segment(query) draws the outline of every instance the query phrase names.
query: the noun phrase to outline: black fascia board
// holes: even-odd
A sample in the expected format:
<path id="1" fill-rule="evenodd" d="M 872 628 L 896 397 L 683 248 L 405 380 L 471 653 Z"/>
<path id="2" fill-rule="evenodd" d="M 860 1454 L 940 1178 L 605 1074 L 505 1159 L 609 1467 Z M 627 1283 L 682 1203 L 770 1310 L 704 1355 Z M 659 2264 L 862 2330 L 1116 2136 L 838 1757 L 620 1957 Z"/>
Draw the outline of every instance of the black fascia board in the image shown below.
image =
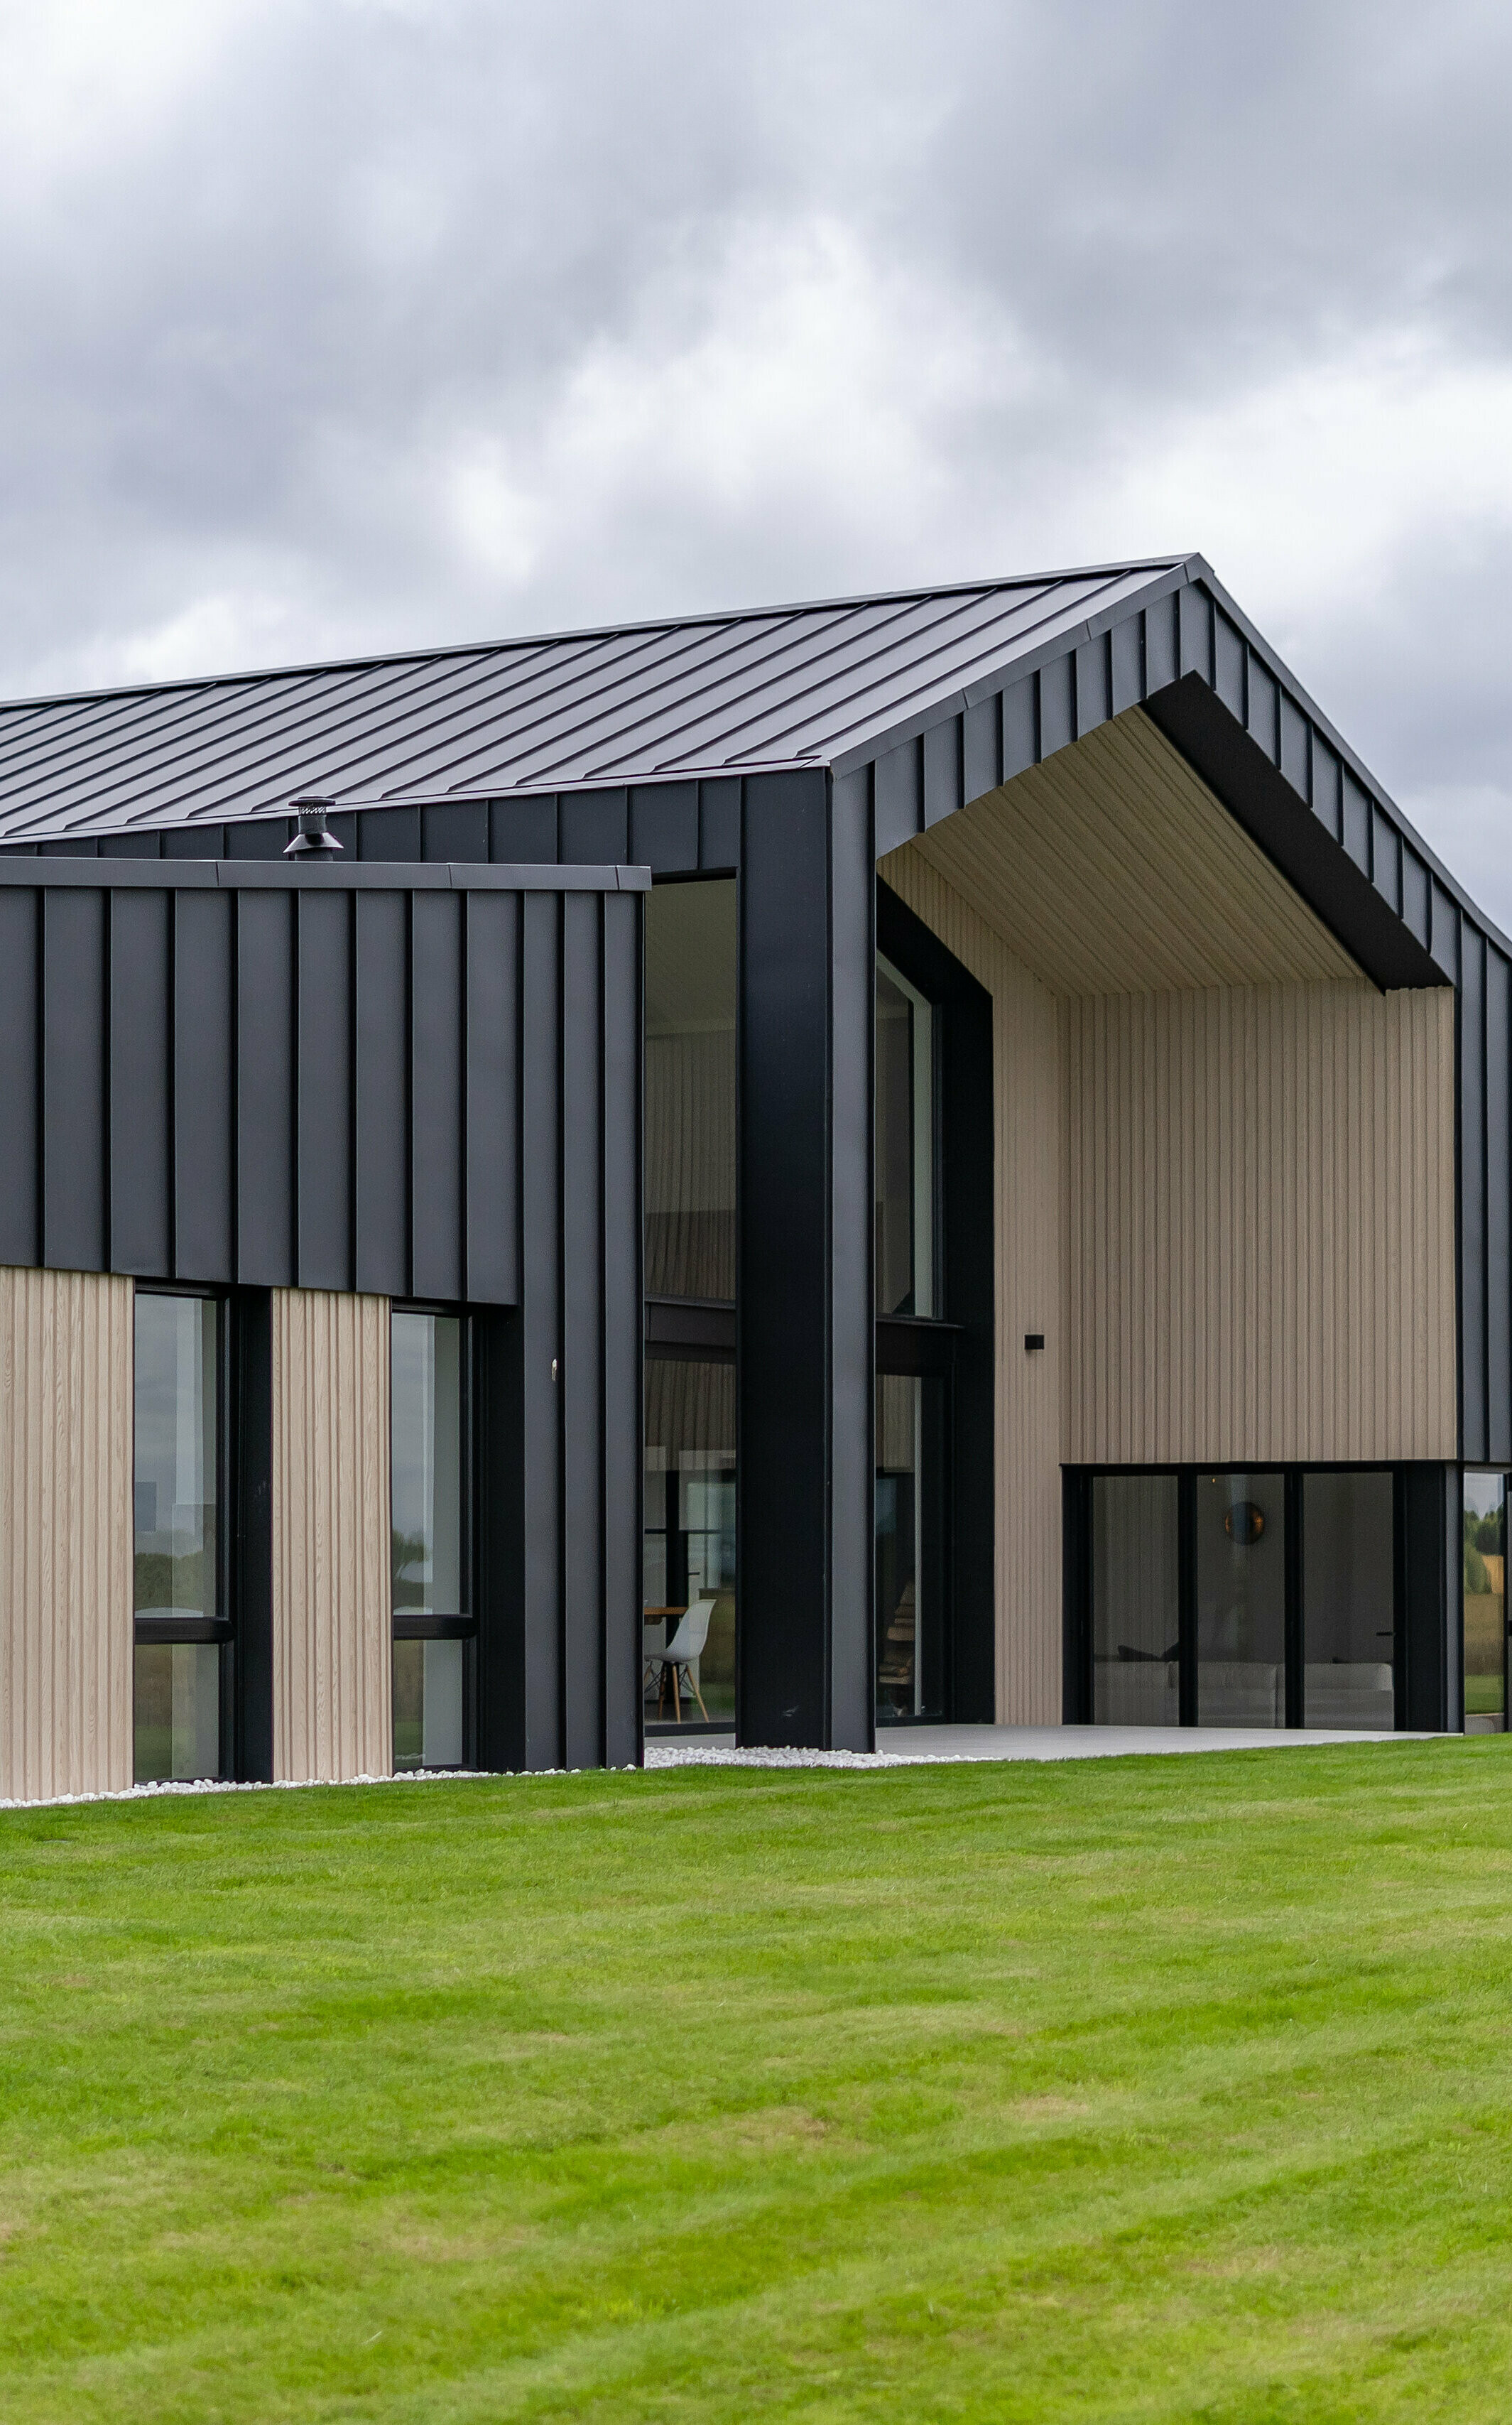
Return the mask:
<path id="1" fill-rule="evenodd" d="M 1445 974 L 1402 920 L 1199 675 L 1190 672 L 1146 701 L 1145 712 L 1380 990 L 1430 988 L 1446 983 Z"/>

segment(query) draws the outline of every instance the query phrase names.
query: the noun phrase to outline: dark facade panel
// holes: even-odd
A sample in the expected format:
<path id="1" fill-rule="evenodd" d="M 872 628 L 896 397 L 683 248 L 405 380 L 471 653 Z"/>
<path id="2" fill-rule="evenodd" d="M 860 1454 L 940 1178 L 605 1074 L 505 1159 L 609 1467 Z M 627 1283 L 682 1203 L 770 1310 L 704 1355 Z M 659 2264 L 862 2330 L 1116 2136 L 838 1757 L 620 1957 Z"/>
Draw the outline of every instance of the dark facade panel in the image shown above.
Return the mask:
<path id="1" fill-rule="evenodd" d="M 565 1762 L 561 1316 L 562 1280 L 560 1110 L 562 1075 L 561 904 L 550 895 L 537 895 L 523 903 L 522 1014 L 523 1033 L 536 1041 L 523 1056 L 521 1117 L 522 1210 L 522 1310 L 513 1337 L 519 1369 L 512 1385 L 520 1429 L 514 1466 L 523 1501 L 518 1593 L 523 1621 L 522 1662 L 516 1694 L 522 1713 L 519 1764 L 534 1769 L 556 1767 Z"/>
<path id="2" fill-rule="evenodd" d="M 1038 719 L 1038 755 L 1045 760 L 1076 739 L 1075 656 L 1069 654 L 1057 658 L 1040 669 L 1038 680 L 1039 705 Z"/>
<path id="3" fill-rule="evenodd" d="M 291 1285 L 297 1274 L 295 1155 L 296 972 L 294 895 L 252 891 L 237 900 L 236 1111 L 237 1194 L 237 1278 L 246 1286 L 271 1287 Z"/>
<path id="4" fill-rule="evenodd" d="M 410 906 L 412 1291 L 419 1299 L 457 1300 L 462 1296 L 464 1118 L 462 896 L 447 892 L 414 893 Z"/>
<path id="5" fill-rule="evenodd" d="M 1037 679 L 1032 676 L 1010 686 L 1002 694 L 1002 773 L 1005 783 L 1037 762 L 1039 755 L 1038 686 Z"/>
<path id="6" fill-rule="evenodd" d="M 951 717 L 930 728 L 922 740 L 922 760 L 925 827 L 932 826 L 960 808 L 963 798 L 961 765 L 962 745 L 961 718 Z"/>
<path id="7" fill-rule="evenodd" d="M 700 863 L 699 785 L 686 782 L 640 785 L 630 790 L 629 844 L 624 856 L 629 863 L 650 868 L 653 875 L 696 873 Z"/>
<path id="8" fill-rule="evenodd" d="M 830 869 L 830 1045 L 828 1430 L 830 1527 L 827 1742 L 833 1747 L 867 1751 L 875 1741 L 875 1466 L 874 1090 L 877 922 L 877 855 L 865 783 L 852 776 L 832 786 Z"/>
<path id="9" fill-rule="evenodd" d="M 490 812 L 487 801 L 467 801 L 429 803 L 422 811 L 423 858 L 426 861 L 465 864 L 488 863 L 490 857 Z"/>
<path id="10" fill-rule="evenodd" d="M 923 790 L 920 744 L 912 739 L 877 760 L 874 772 L 877 846 L 879 856 L 913 838 L 923 827 Z M 745 863 L 743 843 L 742 868 Z"/>
<path id="11" fill-rule="evenodd" d="M 604 1757 L 606 1620 L 604 1590 L 603 1417 L 603 1017 L 601 903 L 593 896 L 564 897 L 562 907 L 561 1220 L 563 1270 L 576 1274 L 576 1283 L 563 1297 L 561 1379 L 563 1453 L 563 1631 L 564 1758 L 569 1768 L 600 1764 Z"/>
<path id="12" fill-rule="evenodd" d="M 465 948 L 466 984 L 466 1292 L 470 1298 L 504 1304 L 516 1302 L 519 1289 L 518 1207 L 520 1178 L 515 1114 L 520 1084 L 520 899 L 515 895 L 475 893 L 467 896 Z"/>
<path id="13" fill-rule="evenodd" d="M 1247 649 L 1243 636 L 1229 618 L 1219 613 L 1214 619 L 1214 687 L 1227 711 L 1242 725 L 1246 719 Z"/>
<path id="14" fill-rule="evenodd" d="M 555 795 L 490 802 L 490 859 L 496 864 L 555 863 L 558 859 L 558 814 Z"/>
<path id="15" fill-rule="evenodd" d="M 1279 702 L 1279 768 L 1283 778 L 1303 800 L 1310 799 L 1309 721 L 1295 700 L 1283 691 Z"/>
<path id="16" fill-rule="evenodd" d="M 742 785 L 738 778 L 707 779 L 700 783 L 700 869 L 710 874 L 733 872 L 738 868 Z"/>
<path id="17" fill-rule="evenodd" d="M 1373 811 L 1372 874 L 1375 888 L 1391 910 L 1399 916 L 1401 909 L 1401 843 L 1399 834 L 1377 804 Z"/>
<path id="18" fill-rule="evenodd" d="M 404 863 L 420 862 L 424 857 L 422 815 L 419 806 L 392 806 L 364 809 L 357 818 L 357 854 L 360 859 Z"/>
<path id="19" fill-rule="evenodd" d="M 297 1073 L 298 1271 L 299 1286 L 341 1291 L 354 1286 L 353 1046 L 352 894 L 342 892 L 306 892 L 296 896 L 298 946 Z"/>
<path id="20" fill-rule="evenodd" d="M 411 1294 L 410 1172 L 410 896 L 397 891 L 363 892 L 356 896 L 354 980 L 356 1037 L 354 1163 L 356 1177 L 356 1285 L 359 1290 L 402 1297 Z"/>
<path id="21" fill-rule="evenodd" d="M 192 890 L 171 895 L 174 920 L 173 975 L 174 1002 L 173 1079 L 174 1267 L 177 1277 L 207 1284 L 229 1284 L 236 1274 L 235 1004 L 236 897 L 209 890 Z"/>
<path id="22" fill-rule="evenodd" d="M 225 856 L 233 859 L 262 861 L 281 859 L 288 843 L 293 837 L 295 827 L 292 819 L 262 818 L 253 821 L 232 823 L 225 827 Z"/>
<path id="23" fill-rule="evenodd" d="M 156 891 L 121 892 L 110 901 L 110 1064 L 108 1096 L 110 1110 L 110 1261 L 119 1272 L 148 1276 L 173 1268 L 172 979 L 171 895 Z"/>
<path id="24" fill-rule="evenodd" d="M 564 863 L 603 865 L 628 862 L 629 803 L 624 788 L 564 794 L 558 803 L 559 857 Z"/>
<path id="25" fill-rule="evenodd" d="M 1082 737 L 1110 718 L 1112 713 L 1109 642 L 1106 634 L 1082 644 L 1076 652 L 1075 663 L 1076 715 L 1078 737 Z"/>
<path id="26" fill-rule="evenodd" d="M 1002 777 L 1001 749 L 1001 694 L 995 693 L 968 706 L 963 720 L 962 757 L 962 783 L 964 798 L 968 803 L 997 788 Z"/>
<path id="27" fill-rule="evenodd" d="M 52 1268 L 98 1271 L 105 1267 L 108 1249 L 107 1118 L 107 897 L 103 890 L 50 890 L 44 894 L 41 1052 L 43 1116 L 42 1239 L 44 1262 Z"/>
<path id="28" fill-rule="evenodd" d="M 1487 1285 L 1486 1126 L 1487 1098 L 1485 939 L 1473 934 L 1468 939 L 1459 1002 L 1459 1177 L 1462 1454 L 1472 1462 L 1484 1462 L 1489 1453 L 1487 1394 Z"/>
<path id="29" fill-rule="evenodd" d="M 40 1261 L 40 924 L 43 895 L 39 890 L 0 888 L 0 1263 L 22 1266 L 35 1265 Z"/>
<path id="30" fill-rule="evenodd" d="M 1486 1290 L 1488 1451 L 1490 1461 L 1512 1465 L 1512 973 L 1505 955 L 1490 948 L 1486 964 Z"/>
<path id="31" fill-rule="evenodd" d="M 603 1757 L 609 1766 L 625 1766 L 640 1759 L 642 1726 L 640 1608 L 644 1470 L 641 1331 L 643 1231 L 637 1210 L 642 1205 L 641 933 L 639 904 L 621 895 L 603 896 L 603 1598 L 605 1613 Z M 614 1511 L 635 1509 L 633 1531 Z"/>
<path id="32" fill-rule="evenodd" d="M 1145 617 L 1134 614 L 1116 623 L 1109 634 L 1111 696 L 1112 713 L 1116 715 L 1143 701 L 1146 690 L 1144 658 Z"/>

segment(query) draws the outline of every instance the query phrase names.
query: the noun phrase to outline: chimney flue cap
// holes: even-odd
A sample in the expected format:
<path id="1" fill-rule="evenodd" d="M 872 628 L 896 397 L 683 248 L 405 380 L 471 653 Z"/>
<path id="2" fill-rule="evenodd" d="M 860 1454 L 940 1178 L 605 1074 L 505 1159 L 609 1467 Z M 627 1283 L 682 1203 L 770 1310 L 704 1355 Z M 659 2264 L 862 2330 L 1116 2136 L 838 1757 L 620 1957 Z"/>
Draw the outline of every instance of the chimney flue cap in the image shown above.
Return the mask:
<path id="1" fill-rule="evenodd" d="M 317 854 L 339 854 L 344 846 L 328 829 L 327 820 L 333 804 L 329 795 L 304 794 L 291 800 L 289 804 L 298 816 L 298 827 L 297 835 L 286 846 L 283 856 L 292 857 Z"/>

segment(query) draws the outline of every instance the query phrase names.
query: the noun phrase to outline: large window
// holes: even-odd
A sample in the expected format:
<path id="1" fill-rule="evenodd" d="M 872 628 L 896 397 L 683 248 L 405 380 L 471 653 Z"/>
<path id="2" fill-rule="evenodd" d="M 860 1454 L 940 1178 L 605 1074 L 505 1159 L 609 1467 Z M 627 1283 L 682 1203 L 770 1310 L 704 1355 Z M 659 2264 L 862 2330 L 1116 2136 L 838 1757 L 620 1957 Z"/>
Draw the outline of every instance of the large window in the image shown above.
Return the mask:
<path id="1" fill-rule="evenodd" d="M 1080 1644 L 1070 1672 L 1081 1671 L 1082 1712 L 1101 1724 L 1391 1730 L 1401 1698 L 1398 1476 L 1390 1471 L 1294 1469 L 1099 1472 L 1073 1477 L 1069 1505 L 1079 1511 L 1070 1550 Z"/>
<path id="2" fill-rule="evenodd" d="M 1319 1727 L 1390 1729 L 1393 1725 L 1394 1568 L 1393 1486 L 1391 1474 L 1383 1472 L 1311 1472 L 1303 1477 L 1303 1592 L 1305 1632 L 1304 1724 Z"/>
<path id="3" fill-rule="evenodd" d="M 463 1323 L 456 1315 L 396 1309 L 392 1316 L 391 1408 L 394 1645 L 394 1757 L 396 1769 L 460 1767 L 466 1759 L 470 1667 L 475 1643 L 465 1590 Z"/>
<path id="4" fill-rule="evenodd" d="M 645 1283 L 648 1295 L 732 1303 L 735 1295 L 735 1051 L 736 943 L 735 884 L 732 878 L 657 885 L 649 897 L 646 912 Z"/>
<path id="5" fill-rule="evenodd" d="M 221 1309 L 214 1299 L 137 1291 L 135 1305 L 134 1455 L 135 1774 L 138 1781 L 214 1778 L 223 1775 L 223 1665 L 228 1639 L 221 1524 Z"/>
<path id="6" fill-rule="evenodd" d="M 735 1379 L 732 1361 L 651 1357 L 647 1360 L 643 1578 L 643 1686 L 648 1725 L 717 1726 L 733 1720 L 735 1702 Z"/>
<path id="7" fill-rule="evenodd" d="M 876 1553 L 877 1719 L 883 1724 L 941 1715 L 945 1707 L 944 1428 L 946 1382 L 942 1376 L 881 1373 L 877 1377 L 876 1414 Z"/>
<path id="8" fill-rule="evenodd" d="M 1136 1726 L 1174 1726 L 1180 1719 L 1180 1615 L 1177 1479 L 1174 1475 L 1096 1475 L 1090 1496 L 1093 1642 L 1093 1717 L 1097 1723 Z"/>
<path id="9" fill-rule="evenodd" d="M 877 1311 L 881 1315 L 929 1318 L 936 1314 L 934 1018 L 929 1002 L 880 954 L 877 962 L 875 1206 Z"/>
<path id="10" fill-rule="evenodd" d="M 1467 1731 L 1504 1731 L 1506 1716 L 1505 1477 L 1501 1473 L 1466 1471 L 1464 1478 L 1463 1548 L 1464 1672 L 1464 1710 Z"/>

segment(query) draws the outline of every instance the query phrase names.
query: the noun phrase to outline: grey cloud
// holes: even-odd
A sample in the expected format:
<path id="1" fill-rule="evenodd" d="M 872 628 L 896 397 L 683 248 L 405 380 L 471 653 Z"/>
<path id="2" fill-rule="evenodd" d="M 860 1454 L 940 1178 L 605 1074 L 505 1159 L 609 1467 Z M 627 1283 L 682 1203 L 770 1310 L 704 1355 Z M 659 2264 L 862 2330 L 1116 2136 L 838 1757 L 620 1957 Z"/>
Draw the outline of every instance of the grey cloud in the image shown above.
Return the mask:
<path id="1" fill-rule="evenodd" d="M 1020 568 L 1042 555 L 1202 545 L 1369 761 L 1472 881 L 1500 883 L 1496 820 L 1506 812 L 1509 523 L 1471 475 L 1389 500 L 1391 533 L 1353 596 L 1317 575 L 1319 538 L 1347 555 L 1346 500 L 1325 535 L 1270 464 L 1283 576 L 1189 518 L 1179 457 L 1188 424 L 1218 431 L 1277 384 L 1384 343 L 1469 366 L 1508 367 L 1510 167 L 1501 121 L 1512 62 L 1512 21 L 1495 8 L 1323 0 L 1245 9 L 1120 0 L 744 5 L 325 5 L 223 8 L 186 76 L 137 74 L 97 141 L 72 144 L 42 108 L 36 141 L 0 161 L 0 624 L 6 689 L 463 637 L 581 620 Z M 1176 449 L 1158 530 L 1113 505 L 1129 463 Z M 472 545 L 473 494 L 500 499 L 497 546 Z"/>

